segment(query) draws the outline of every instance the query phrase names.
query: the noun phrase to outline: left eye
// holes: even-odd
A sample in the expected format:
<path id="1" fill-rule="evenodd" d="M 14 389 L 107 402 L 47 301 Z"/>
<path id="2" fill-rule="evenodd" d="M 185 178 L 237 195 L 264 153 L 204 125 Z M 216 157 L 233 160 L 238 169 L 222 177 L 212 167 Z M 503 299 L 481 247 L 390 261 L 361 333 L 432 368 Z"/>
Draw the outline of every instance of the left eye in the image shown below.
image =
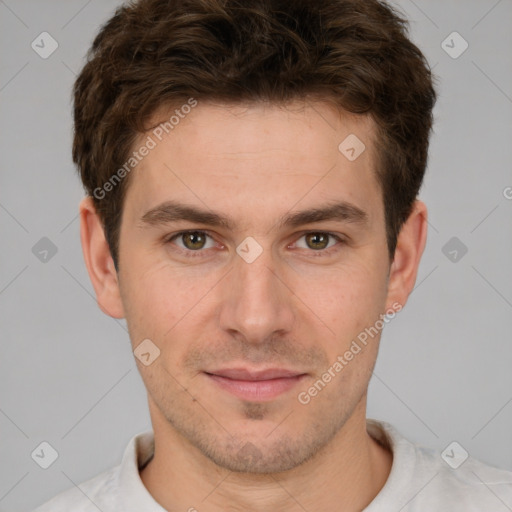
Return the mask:
<path id="1" fill-rule="evenodd" d="M 313 233 L 308 233 L 302 236 L 299 240 L 305 239 L 305 245 L 300 246 L 299 242 L 296 242 L 296 246 L 301 248 L 310 249 L 317 251 L 320 251 L 331 248 L 336 242 L 340 242 L 342 240 L 338 237 L 330 233 L 320 232 L 311 232 Z"/>

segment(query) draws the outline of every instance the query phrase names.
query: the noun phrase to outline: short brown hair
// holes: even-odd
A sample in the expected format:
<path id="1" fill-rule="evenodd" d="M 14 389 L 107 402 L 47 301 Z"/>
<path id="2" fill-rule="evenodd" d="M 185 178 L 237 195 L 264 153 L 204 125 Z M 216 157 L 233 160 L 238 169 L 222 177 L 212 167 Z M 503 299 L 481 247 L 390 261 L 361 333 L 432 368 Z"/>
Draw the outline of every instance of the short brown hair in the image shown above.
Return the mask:
<path id="1" fill-rule="evenodd" d="M 98 33 L 88 54 L 88 61 L 74 84 L 74 126 L 73 157 L 87 193 L 93 197 L 114 262 L 118 268 L 119 235 L 123 204 L 130 174 L 101 198 L 96 193 L 126 161 L 138 136 L 147 131 L 147 121 L 162 107 L 182 104 L 191 99 L 219 101 L 232 104 L 259 101 L 282 103 L 313 96 L 333 102 L 341 109 L 356 114 L 369 114 L 377 127 L 376 153 L 378 157 L 377 177 L 383 193 L 389 256 L 393 259 L 398 233 L 410 213 L 422 182 L 427 162 L 428 144 L 436 95 L 429 66 L 421 52 L 408 38 L 406 20 L 384 1 L 371 0 L 141 0 L 120 7 Z"/>

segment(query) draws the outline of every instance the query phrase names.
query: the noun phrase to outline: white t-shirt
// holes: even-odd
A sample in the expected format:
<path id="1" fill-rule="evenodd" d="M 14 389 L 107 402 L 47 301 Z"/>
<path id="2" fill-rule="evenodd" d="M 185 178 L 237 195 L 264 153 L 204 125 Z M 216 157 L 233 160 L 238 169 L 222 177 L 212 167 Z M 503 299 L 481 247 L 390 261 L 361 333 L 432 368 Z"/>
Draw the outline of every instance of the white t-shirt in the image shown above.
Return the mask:
<path id="1" fill-rule="evenodd" d="M 364 512 L 512 512 L 512 472 L 491 467 L 470 457 L 460 464 L 466 453 L 458 446 L 453 446 L 444 452 L 444 460 L 438 451 L 409 442 L 391 424 L 367 418 L 367 429 L 370 435 L 393 451 L 393 463 L 387 482 Z M 32 512 L 131 512 L 165 512 L 164 508 L 155 501 L 142 482 L 139 471 L 152 457 L 154 447 L 152 430 L 133 436 L 126 449 L 121 464 L 81 484 L 79 489 L 75 487 L 60 494 L 36 509 Z"/>

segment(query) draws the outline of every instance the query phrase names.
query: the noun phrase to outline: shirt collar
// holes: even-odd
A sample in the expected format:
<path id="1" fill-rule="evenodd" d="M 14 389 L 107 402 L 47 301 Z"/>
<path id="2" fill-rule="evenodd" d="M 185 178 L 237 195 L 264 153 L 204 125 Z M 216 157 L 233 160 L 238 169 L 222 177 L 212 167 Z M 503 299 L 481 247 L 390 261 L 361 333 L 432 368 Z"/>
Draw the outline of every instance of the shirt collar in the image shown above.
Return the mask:
<path id="1" fill-rule="evenodd" d="M 166 512 L 164 508 L 156 502 L 144 485 L 140 477 L 139 471 L 147 464 L 154 454 L 154 435 L 153 431 L 145 431 L 134 436 L 130 441 L 124 453 L 120 468 L 119 479 L 119 487 L 120 496 L 119 498 L 123 505 L 122 510 L 138 512 L 142 511 L 147 512 Z"/>

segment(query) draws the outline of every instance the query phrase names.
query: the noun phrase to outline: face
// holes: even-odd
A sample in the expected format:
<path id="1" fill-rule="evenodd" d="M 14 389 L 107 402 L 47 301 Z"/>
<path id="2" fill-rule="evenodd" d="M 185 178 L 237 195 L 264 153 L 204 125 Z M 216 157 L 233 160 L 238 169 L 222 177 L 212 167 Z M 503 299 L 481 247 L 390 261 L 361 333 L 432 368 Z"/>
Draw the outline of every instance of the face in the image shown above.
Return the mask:
<path id="1" fill-rule="evenodd" d="M 379 334 L 372 339 L 340 369 L 336 365 L 365 328 L 373 327 L 394 301 L 388 293 L 389 269 L 382 194 L 377 181 L 370 119 L 339 114 L 326 105 L 297 103 L 286 107 L 260 105 L 245 107 L 199 103 L 173 130 L 159 138 L 148 132 L 157 144 L 133 171 L 125 200 L 120 237 L 120 295 L 134 350 L 144 340 L 150 340 L 152 360 L 156 346 L 161 353 L 147 366 L 136 360 L 148 392 L 153 422 L 162 422 L 215 463 L 232 471 L 273 472 L 290 469 L 313 457 L 334 438 L 363 402 L 377 354 Z M 353 133 L 367 148 L 354 160 L 350 149 L 343 154 L 337 146 Z"/>

